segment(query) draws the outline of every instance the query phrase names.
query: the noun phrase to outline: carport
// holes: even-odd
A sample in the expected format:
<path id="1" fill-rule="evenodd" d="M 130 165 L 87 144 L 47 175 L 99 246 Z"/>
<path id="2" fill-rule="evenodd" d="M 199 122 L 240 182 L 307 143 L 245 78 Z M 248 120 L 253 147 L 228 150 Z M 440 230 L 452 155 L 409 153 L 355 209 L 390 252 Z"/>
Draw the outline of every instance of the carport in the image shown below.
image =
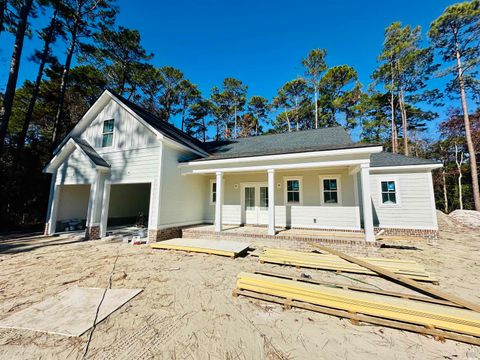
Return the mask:
<path id="1" fill-rule="evenodd" d="M 108 184 L 106 187 L 106 192 L 103 204 L 108 206 L 105 210 L 107 217 L 107 231 L 118 229 L 124 227 L 148 227 L 148 220 L 150 204 L 150 199 L 151 183 L 129 183 L 125 184 Z"/>
<path id="2" fill-rule="evenodd" d="M 90 194 L 90 184 L 83 184 L 81 185 L 59 185 L 57 189 L 58 193 L 58 210 L 56 218 L 56 223 L 55 232 L 76 231 L 85 229 L 88 210 L 88 206 Z"/>

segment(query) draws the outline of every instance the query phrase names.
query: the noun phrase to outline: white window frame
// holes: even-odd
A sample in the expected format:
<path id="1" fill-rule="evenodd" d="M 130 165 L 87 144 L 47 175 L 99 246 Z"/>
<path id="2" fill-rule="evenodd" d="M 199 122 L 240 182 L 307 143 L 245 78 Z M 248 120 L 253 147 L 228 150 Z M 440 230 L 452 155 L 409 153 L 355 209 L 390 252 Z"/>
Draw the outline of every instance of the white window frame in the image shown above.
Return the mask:
<path id="1" fill-rule="evenodd" d="M 339 174 L 321 174 L 323 175 L 319 175 L 320 189 L 320 204 L 323 206 L 341 206 L 342 204 L 342 196 L 341 175 Z M 326 203 L 324 197 L 324 187 L 323 180 L 336 180 L 337 182 L 337 203 Z"/>
<path id="2" fill-rule="evenodd" d="M 115 129 L 116 123 L 114 118 L 109 118 L 111 119 L 106 119 L 102 121 L 102 123 L 101 130 L 102 128 L 101 137 L 101 148 L 103 149 L 113 148 L 115 143 Z M 103 146 L 103 141 L 104 135 L 109 134 L 110 134 L 110 132 L 106 133 L 104 133 L 104 126 L 106 121 L 113 121 L 113 129 L 111 133 L 112 135 L 112 141 L 111 145 L 107 146 Z"/>
<path id="3" fill-rule="evenodd" d="M 401 205 L 400 190 L 399 180 L 397 177 L 385 176 L 386 177 L 382 177 L 378 178 L 379 201 L 379 203 L 380 207 L 386 207 L 390 208 L 395 207 L 400 207 Z M 393 182 L 395 183 L 395 187 L 396 203 L 394 204 L 383 203 L 382 188 L 382 182 L 386 182 L 388 181 Z"/>
<path id="4" fill-rule="evenodd" d="M 284 205 L 303 205 L 303 176 L 286 176 L 282 179 L 284 179 Z M 287 182 L 293 180 L 297 180 L 299 183 L 299 202 L 288 202 L 288 195 Z"/>
<path id="5" fill-rule="evenodd" d="M 216 180 L 212 179 L 210 181 L 209 198 L 209 204 L 211 205 L 215 205 L 216 203 L 216 201 L 213 201 L 213 184 L 216 184 Z M 217 200 L 217 191 L 215 191 L 216 197 Z"/>

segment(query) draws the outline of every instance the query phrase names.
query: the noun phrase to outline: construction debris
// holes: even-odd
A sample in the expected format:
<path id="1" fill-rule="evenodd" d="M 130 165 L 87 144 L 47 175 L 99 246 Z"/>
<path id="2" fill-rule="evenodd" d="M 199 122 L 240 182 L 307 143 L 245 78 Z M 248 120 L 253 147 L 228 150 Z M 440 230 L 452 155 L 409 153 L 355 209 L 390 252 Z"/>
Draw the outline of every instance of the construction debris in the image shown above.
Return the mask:
<path id="1" fill-rule="evenodd" d="M 311 245 L 331 254 L 375 272 L 379 275 L 383 276 L 399 283 L 405 286 L 429 295 L 437 298 L 446 300 L 466 308 L 480 313 L 480 306 L 469 301 L 447 293 L 427 285 L 418 282 L 382 267 L 373 264 L 362 259 L 353 257 L 336 250 L 317 244 L 311 243 Z"/>
<path id="2" fill-rule="evenodd" d="M 267 248 L 259 257 L 260 263 L 271 263 L 301 267 L 352 273 L 372 275 L 378 275 L 378 273 L 362 266 L 345 260 L 337 255 L 325 253 L 321 254 L 295 251 L 282 249 L 277 249 Z M 427 282 L 438 282 L 438 280 L 425 270 L 423 266 L 413 261 L 394 259 L 372 258 L 359 258 L 389 270 L 393 273 L 403 275 L 411 279 Z"/>
<path id="3" fill-rule="evenodd" d="M 433 303 L 411 299 L 406 299 L 388 295 L 309 283 L 308 282 L 250 273 L 241 272 L 237 277 L 237 285 L 233 295 L 242 295 L 283 304 L 286 308 L 297 307 L 320 312 L 349 319 L 356 325 L 359 321 L 432 335 L 439 339 L 450 339 L 473 344 L 480 345 L 480 313 L 465 309 Z"/>
<path id="4" fill-rule="evenodd" d="M 249 247 L 249 244 L 245 243 L 231 241 L 217 240 L 178 238 L 176 239 L 167 240 L 151 244 L 151 248 L 155 249 L 172 250 L 178 250 L 192 252 L 196 252 L 226 256 L 234 258 L 241 254 L 245 253 Z"/>

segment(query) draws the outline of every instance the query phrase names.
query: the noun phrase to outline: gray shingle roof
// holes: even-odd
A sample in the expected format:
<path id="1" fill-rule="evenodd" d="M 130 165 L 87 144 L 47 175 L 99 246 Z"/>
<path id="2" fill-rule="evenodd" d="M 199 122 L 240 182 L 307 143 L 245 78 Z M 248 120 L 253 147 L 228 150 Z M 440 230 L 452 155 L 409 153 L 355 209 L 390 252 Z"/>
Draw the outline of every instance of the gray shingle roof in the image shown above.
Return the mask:
<path id="1" fill-rule="evenodd" d="M 145 121 L 165 136 L 190 148 L 205 154 L 204 143 L 180 130 L 173 125 L 163 120 L 141 107 L 131 101 L 126 99 L 120 95 L 110 90 L 109 90 L 115 97 L 123 103 Z"/>
<path id="2" fill-rule="evenodd" d="M 378 146 L 375 144 L 362 144 L 353 142 L 347 132 L 341 127 L 332 127 L 312 130 L 298 131 L 287 133 L 265 135 L 248 137 L 225 141 L 214 141 L 205 143 L 206 150 L 210 153 L 210 156 L 194 160 L 197 161 L 220 159 L 224 159 L 255 156 L 305 152 L 312 151 L 319 151 Z"/>
<path id="3" fill-rule="evenodd" d="M 76 137 L 71 138 L 78 144 L 83 151 L 92 161 L 95 165 L 105 167 L 110 167 L 110 164 L 102 158 L 86 140 Z"/>
<path id="4" fill-rule="evenodd" d="M 434 160 L 402 155 L 383 151 L 385 152 L 376 153 L 371 155 L 371 167 L 399 166 L 416 165 L 435 164 L 439 164 L 439 162 Z"/>

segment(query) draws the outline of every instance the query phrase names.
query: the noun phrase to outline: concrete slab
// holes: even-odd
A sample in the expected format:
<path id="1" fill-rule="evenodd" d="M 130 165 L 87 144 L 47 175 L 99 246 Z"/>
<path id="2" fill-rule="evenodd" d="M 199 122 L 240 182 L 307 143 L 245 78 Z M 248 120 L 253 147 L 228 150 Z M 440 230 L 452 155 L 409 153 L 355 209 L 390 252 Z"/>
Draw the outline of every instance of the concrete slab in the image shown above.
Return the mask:
<path id="1" fill-rule="evenodd" d="M 0 328 L 23 329 L 68 336 L 80 336 L 90 329 L 93 325 L 98 305 L 100 302 L 105 289 L 97 288 L 84 288 L 74 287 L 41 302 L 33 305 L 23 310 L 19 311 L 4 319 L 0 320 Z M 99 311 L 96 323 L 98 324 L 112 313 L 134 297 L 140 293 L 143 289 L 108 289 Z"/>
<path id="2" fill-rule="evenodd" d="M 179 250 L 186 251 L 207 253 L 226 256 L 235 257 L 249 248 L 250 244 L 246 243 L 224 240 L 195 239 L 185 238 L 177 238 L 175 239 L 167 240 L 151 244 L 150 246 L 155 249 Z"/>

